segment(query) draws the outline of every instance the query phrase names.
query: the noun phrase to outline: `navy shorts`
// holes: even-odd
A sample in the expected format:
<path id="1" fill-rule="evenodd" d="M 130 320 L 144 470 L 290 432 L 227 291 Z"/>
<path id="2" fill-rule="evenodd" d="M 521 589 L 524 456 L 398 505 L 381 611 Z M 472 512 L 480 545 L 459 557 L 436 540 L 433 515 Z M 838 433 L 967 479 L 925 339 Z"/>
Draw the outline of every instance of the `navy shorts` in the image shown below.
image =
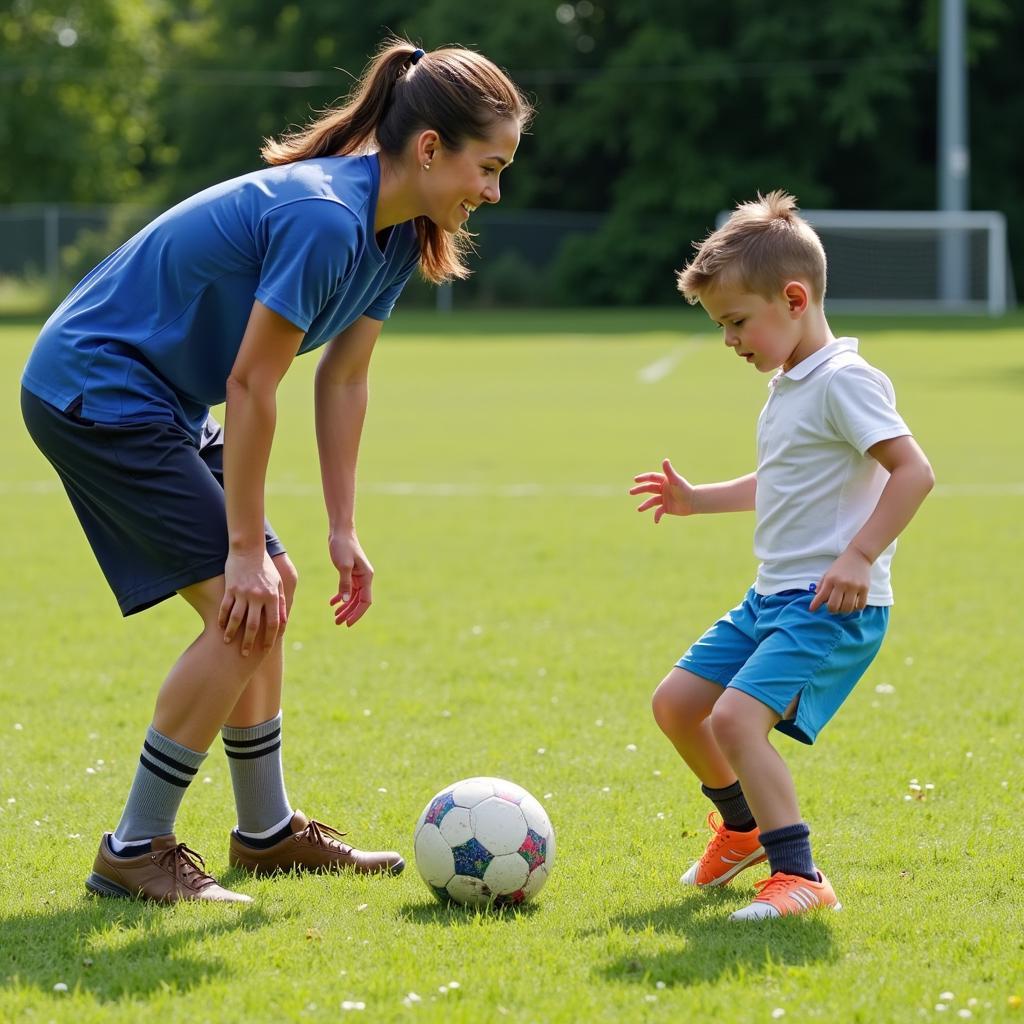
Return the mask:
<path id="1" fill-rule="evenodd" d="M 63 412 L 22 388 L 22 414 L 31 437 L 58 473 L 103 572 L 125 617 L 156 604 L 186 587 L 222 575 L 229 550 L 223 482 L 223 430 L 212 417 L 205 424 L 198 447 L 187 431 L 172 421 L 104 425 L 83 419 L 73 411 Z M 267 552 L 273 556 L 286 551 L 267 521 L 265 525 Z"/>
<path id="2" fill-rule="evenodd" d="M 889 607 L 872 605 L 853 613 L 831 614 L 825 606 L 809 612 L 814 593 L 807 590 L 790 590 L 771 595 L 759 595 L 751 588 L 741 603 L 716 622 L 677 662 L 677 666 L 723 687 L 740 690 L 784 716 L 796 698 L 796 713 L 779 721 L 774 728 L 802 742 L 812 745 L 822 727 L 832 718 L 877 654 L 888 626 Z"/>

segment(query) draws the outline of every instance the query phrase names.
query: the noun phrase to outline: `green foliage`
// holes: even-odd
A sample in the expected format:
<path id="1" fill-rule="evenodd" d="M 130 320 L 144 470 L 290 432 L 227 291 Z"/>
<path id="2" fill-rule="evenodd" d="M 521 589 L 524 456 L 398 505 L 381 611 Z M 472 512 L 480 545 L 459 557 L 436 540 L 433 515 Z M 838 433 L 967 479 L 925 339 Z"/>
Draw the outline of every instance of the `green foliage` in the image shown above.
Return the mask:
<path id="1" fill-rule="evenodd" d="M 504 207 L 603 213 L 607 223 L 585 241 L 568 239 L 554 269 L 539 266 L 556 302 L 672 302 L 671 272 L 688 258 L 690 241 L 705 234 L 717 212 L 768 188 L 787 187 L 808 207 L 925 209 L 935 207 L 935 126 L 939 0 L 912 6 L 897 0 L 864 0 L 812 9 L 802 0 L 691 3 L 521 0 L 496 7 L 457 0 L 388 0 L 373 4 L 318 5 L 224 0 L 96 0 L 72 8 L 64 0 L 15 0 L 0 16 L 5 55 L 0 67 L 0 201 L 139 200 L 167 205 L 207 185 L 256 167 L 261 140 L 299 123 L 345 94 L 385 34 L 396 30 L 431 48 L 452 41 L 477 47 L 509 70 L 537 102 L 538 118 L 504 184 Z M 973 208 L 1004 210 L 1024 293 L 1024 201 L 1018 184 L 1024 171 L 1023 100 L 1016 49 L 1024 28 L 1024 7 L 1006 0 L 968 0 Z"/>

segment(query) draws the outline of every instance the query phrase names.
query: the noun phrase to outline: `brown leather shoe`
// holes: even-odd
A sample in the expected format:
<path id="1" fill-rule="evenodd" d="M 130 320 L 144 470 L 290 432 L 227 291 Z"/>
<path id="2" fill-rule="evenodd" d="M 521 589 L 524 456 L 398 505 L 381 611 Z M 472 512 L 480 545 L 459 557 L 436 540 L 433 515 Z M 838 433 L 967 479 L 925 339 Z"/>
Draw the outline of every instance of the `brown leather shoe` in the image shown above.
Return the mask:
<path id="1" fill-rule="evenodd" d="M 404 869 L 405 863 L 401 855 L 394 851 L 366 852 L 357 850 L 339 841 L 344 834 L 316 820 L 309 819 L 300 811 L 295 811 L 291 821 L 292 835 L 266 849 L 260 849 L 247 845 L 233 829 L 230 837 L 229 852 L 229 865 L 260 875 L 293 871 L 352 871 L 363 874 L 387 873 L 398 874 Z"/>
<path id="2" fill-rule="evenodd" d="M 168 903 L 184 900 L 205 900 L 244 903 L 252 902 L 251 897 L 225 889 L 206 873 L 203 859 L 183 843 L 178 843 L 173 834 L 156 837 L 151 842 L 151 852 L 132 857 L 120 857 L 113 852 L 108 842 L 111 833 L 104 833 L 92 871 L 85 883 L 87 888 L 98 895 L 128 898 L 134 897 Z"/>

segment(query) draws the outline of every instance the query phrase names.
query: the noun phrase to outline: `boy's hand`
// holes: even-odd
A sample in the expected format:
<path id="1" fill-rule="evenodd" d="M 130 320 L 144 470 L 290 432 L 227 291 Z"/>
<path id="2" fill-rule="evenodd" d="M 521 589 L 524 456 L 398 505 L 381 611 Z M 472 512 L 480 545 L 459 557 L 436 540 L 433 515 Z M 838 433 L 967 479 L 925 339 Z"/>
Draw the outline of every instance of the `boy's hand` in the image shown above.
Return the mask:
<path id="1" fill-rule="evenodd" d="M 696 513 L 695 502 L 696 489 L 675 471 L 669 460 L 665 459 L 663 463 L 663 472 L 642 473 L 634 477 L 635 485 L 629 490 L 630 495 L 647 494 L 653 495 L 638 506 L 637 511 L 643 512 L 654 507 L 654 522 L 658 523 L 665 513 L 684 517 Z"/>
<path id="2" fill-rule="evenodd" d="M 828 610 L 833 614 L 848 613 L 865 608 L 869 589 L 871 562 L 867 557 L 855 548 L 849 548 L 837 558 L 824 575 L 810 604 L 809 611 L 813 612 L 827 601 Z"/>

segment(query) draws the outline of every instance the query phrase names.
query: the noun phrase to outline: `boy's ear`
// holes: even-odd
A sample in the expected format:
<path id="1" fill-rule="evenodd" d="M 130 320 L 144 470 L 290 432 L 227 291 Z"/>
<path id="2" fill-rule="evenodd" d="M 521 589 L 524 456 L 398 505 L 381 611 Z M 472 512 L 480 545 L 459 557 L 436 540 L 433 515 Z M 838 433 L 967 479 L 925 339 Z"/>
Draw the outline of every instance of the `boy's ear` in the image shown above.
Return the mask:
<path id="1" fill-rule="evenodd" d="M 784 297 L 787 303 L 790 315 L 794 319 L 799 319 L 805 314 L 810 304 L 810 295 L 807 286 L 801 282 L 793 280 L 787 283 L 783 290 Z"/>

